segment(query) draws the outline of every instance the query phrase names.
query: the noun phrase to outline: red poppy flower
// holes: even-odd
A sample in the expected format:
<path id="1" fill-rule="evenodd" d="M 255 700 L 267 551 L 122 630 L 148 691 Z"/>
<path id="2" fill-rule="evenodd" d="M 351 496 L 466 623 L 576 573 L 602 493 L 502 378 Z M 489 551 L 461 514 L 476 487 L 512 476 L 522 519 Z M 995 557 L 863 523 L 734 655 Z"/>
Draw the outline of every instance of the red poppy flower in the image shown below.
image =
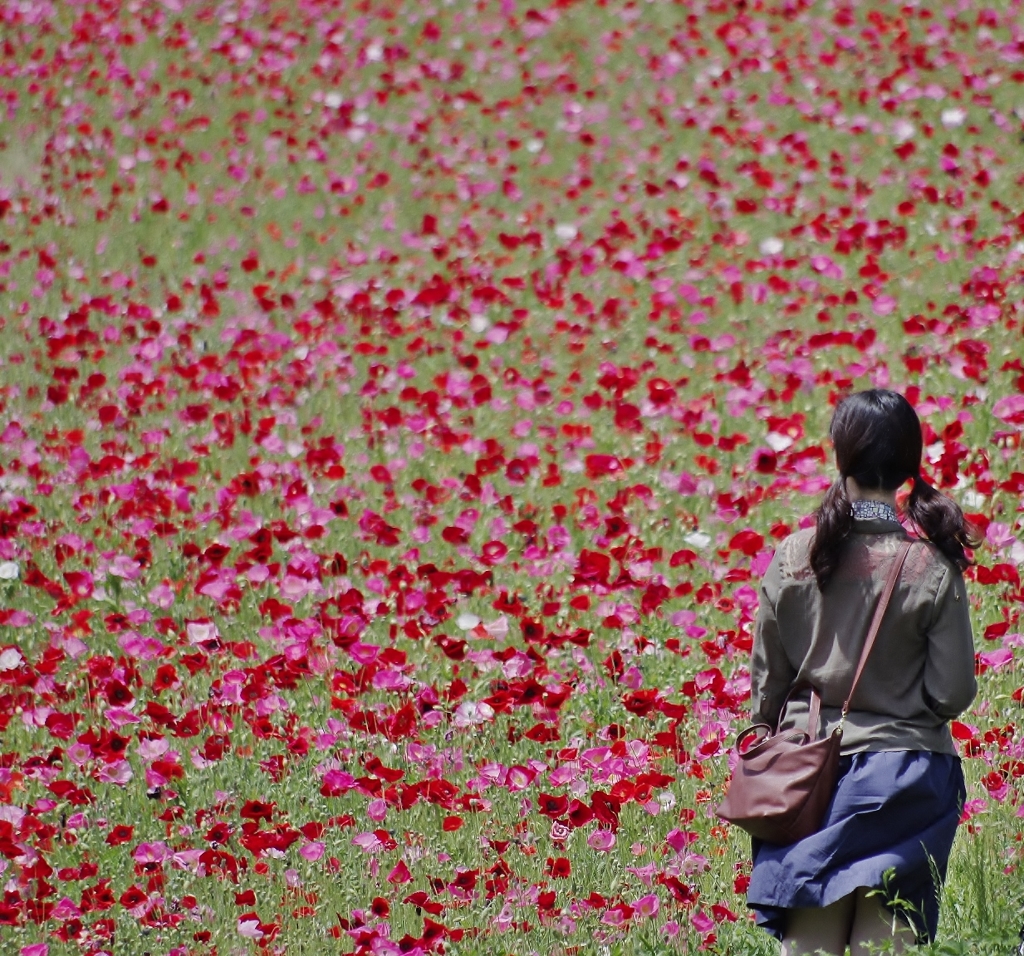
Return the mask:
<path id="1" fill-rule="evenodd" d="M 133 839 L 134 829 L 131 825 L 120 824 L 113 826 L 105 841 L 109 846 L 117 846 L 129 842 Z"/>

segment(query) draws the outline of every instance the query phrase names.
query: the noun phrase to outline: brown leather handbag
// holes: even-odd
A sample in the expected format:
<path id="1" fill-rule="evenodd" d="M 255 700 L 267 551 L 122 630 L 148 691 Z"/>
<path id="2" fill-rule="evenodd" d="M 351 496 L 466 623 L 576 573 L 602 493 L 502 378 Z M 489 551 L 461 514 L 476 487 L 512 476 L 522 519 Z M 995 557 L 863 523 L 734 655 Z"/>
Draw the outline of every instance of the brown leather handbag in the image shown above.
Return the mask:
<path id="1" fill-rule="evenodd" d="M 799 682 L 790 689 L 775 728 L 762 723 L 747 727 L 737 737 L 736 747 L 739 759 L 725 797 L 717 809 L 718 816 L 745 830 L 755 838 L 778 845 L 789 845 L 819 830 L 832 797 L 837 777 L 843 725 L 860 678 L 911 543 L 907 541 L 901 547 L 889 572 L 885 588 L 874 613 L 848 696 L 843 705 L 839 725 L 828 738 L 819 738 L 820 697 L 817 690 L 805 682 Z M 797 729 L 779 731 L 786 705 L 795 691 L 809 687 L 811 692 L 806 731 Z"/>

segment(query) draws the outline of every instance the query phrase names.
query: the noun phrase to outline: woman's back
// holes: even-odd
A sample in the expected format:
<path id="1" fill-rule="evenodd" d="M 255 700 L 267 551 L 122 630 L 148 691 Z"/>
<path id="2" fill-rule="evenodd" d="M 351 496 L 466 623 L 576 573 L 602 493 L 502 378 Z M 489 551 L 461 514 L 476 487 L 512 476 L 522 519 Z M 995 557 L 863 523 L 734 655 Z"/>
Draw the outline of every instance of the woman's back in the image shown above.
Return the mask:
<path id="1" fill-rule="evenodd" d="M 864 671 L 844 727 L 843 752 L 914 750 L 955 753 L 947 722 L 967 708 L 975 693 L 973 641 L 963 580 L 957 568 L 930 543 L 921 540 L 912 546 Z M 820 690 L 825 733 L 837 726 L 841 708 L 852 683 L 854 669 L 892 560 L 907 535 L 899 523 L 883 519 L 856 521 L 825 591 L 819 589 L 808 559 L 814 531 L 802 531 L 783 540 L 763 581 L 751 672 L 754 719 L 774 724 L 792 683 L 805 680 Z M 783 727 L 805 726 L 808 694 L 797 692 L 786 711 Z"/>
<path id="2" fill-rule="evenodd" d="M 973 640 L 962 573 L 979 539 L 957 504 L 930 484 L 922 473 L 923 437 L 919 416 L 904 396 L 881 388 L 850 394 L 837 405 L 829 429 L 838 474 L 817 509 L 814 528 L 782 540 L 762 582 L 751 664 L 752 706 L 755 720 L 775 725 L 788 693 L 793 693 L 781 726 L 806 728 L 809 693 L 800 681 L 816 686 L 822 699 L 820 734 L 834 731 L 893 561 L 907 537 L 899 519 L 899 489 L 910 486 L 900 509 L 922 538 L 911 545 L 844 722 L 838 778 L 819 830 L 785 846 L 755 841 L 748 901 L 760 926 L 784 942 L 783 953 L 866 951 L 890 940 L 900 952 L 910 937 L 922 942 L 935 937 L 941 884 L 966 796 L 965 781 L 947 723 L 968 707 L 976 691 Z"/>

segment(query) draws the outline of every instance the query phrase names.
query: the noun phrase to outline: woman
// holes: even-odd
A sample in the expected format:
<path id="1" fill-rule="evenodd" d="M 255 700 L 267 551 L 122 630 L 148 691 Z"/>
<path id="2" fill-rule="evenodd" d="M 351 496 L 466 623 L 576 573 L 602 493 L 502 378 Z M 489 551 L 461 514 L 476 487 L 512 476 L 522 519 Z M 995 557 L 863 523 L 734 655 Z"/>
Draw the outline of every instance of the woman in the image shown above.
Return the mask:
<path id="1" fill-rule="evenodd" d="M 822 499 L 815 526 L 782 540 L 762 582 L 751 669 L 753 721 L 775 725 L 788 692 L 796 681 L 807 681 L 820 691 L 823 734 L 834 729 L 890 565 L 901 543 L 908 537 L 897 515 L 896 490 L 913 481 L 905 512 L 920 536 L 910 548 L 844 724 L 839 782 L 820 831 L 787 847 L 755 842 L 748 900 L 760 925 L 783 941 L 782 956 L 823 952 L 863 956 L 889 938 L 896 949 L 934 937 L 938 918 L 938 894 L 965 797 L 964 778 L 947 723 L 967 708 L 976 694 L 973 639 L 962 572 L 968 564 L 965 548 L 977 545 L 959 506 L 921 479 L 922 438 L 919 418 L 904 397 L 887 390 L 870 390 L 847 397 L 836 407 L 830 429 L 839 476 Z M 806 726 L 809 693 L 795 694 L 783 716 L 782 727 Z"/>

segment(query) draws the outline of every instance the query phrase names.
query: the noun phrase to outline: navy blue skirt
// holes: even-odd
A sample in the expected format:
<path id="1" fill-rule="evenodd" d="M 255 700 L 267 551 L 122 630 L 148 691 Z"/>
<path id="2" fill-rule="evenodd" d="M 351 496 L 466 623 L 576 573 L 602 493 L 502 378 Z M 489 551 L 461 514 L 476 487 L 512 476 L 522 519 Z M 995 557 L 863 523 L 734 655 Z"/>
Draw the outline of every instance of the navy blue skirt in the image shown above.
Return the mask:
<path id="1" fill-rule="evenodd" d="M 967 793 L 959 757 L 922 751 L 863 752 L 841 758 L 839 780 L 822 828 L 817 833 L 786 847 L 753 840 L 753 865 L 748 892 L 748 904 L 754 911 L 757 923 L 778 939 L 783 939 L 788 909 L 826 907 L 862 887 L 885 889 L 887 906 L 916 932 L 919 943 L 933 939 L 937 930 L 940 886 L 934 880 L 944 880 L 951 847 Z"/>

